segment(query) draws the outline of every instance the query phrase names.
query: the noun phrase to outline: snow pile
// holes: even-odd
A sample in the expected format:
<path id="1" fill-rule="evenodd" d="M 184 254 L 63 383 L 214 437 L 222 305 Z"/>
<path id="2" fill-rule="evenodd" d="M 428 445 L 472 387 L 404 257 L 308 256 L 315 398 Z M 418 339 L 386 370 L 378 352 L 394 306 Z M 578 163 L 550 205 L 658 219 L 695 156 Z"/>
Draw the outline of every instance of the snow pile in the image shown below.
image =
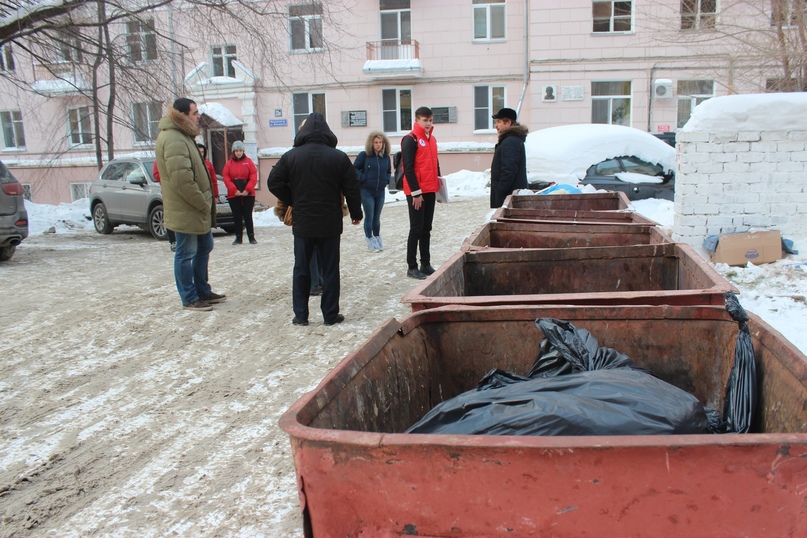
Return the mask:
<path id="1" fill-rule="evenodd" d="M 689 132 L 705 130 L 712 131 L 776 131 L 807 130 L 807 94 L 802 92 L 795 93 L 776 93 L 733 95 L 711 98 L 696 106 L 689 120 L 680 132 Z"/>

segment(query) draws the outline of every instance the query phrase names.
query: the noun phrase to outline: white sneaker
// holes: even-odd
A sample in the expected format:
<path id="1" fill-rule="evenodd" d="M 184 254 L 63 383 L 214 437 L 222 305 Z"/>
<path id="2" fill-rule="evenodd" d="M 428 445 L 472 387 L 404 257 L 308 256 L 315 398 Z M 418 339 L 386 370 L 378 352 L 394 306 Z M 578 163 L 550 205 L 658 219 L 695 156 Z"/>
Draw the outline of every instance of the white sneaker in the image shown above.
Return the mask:
<path id="1" fill-rule="evenodd" d="M 373 240 L 374 239 L 375 240 L 378 251 L 382 251 L 383 249 L 383 244 L 382 240 L 380 236 L 374 236 Z"/>
<path id="2" fill-rule="evenodd" d="M 378 250 L 376 244 L 376 243 L 373 237 L 365 237 L 365 240 L 367 244 L 368 248 L 371 252 L 377 252 Z"/>

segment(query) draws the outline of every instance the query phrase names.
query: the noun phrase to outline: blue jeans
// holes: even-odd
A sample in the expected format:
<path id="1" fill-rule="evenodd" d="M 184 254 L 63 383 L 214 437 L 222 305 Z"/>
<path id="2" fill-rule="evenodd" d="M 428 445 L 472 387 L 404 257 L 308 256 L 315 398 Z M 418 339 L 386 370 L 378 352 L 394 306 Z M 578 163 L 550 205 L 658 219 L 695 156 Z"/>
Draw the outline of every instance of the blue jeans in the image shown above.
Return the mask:
<path id="1" fill-rule="evenodd" d="M 208 281 L 208 269 L 209 255 L 213 248 L 213 240 L 212 231 L 200 235 L 175 232 L 177 243 L 174 262 L 174 274 L 177 288 L 184 307 L 212 294 Z"/>
<path id="2" fill-rule="evenodd" d="M 364 221 L 364 229 L 366 237 L 380 236 L 380 214 L 383 208 L 385 197 L 385 191 L 381 191 L 377 193 L 373 193 L 365 189 L 361 189 L 361 200 L 365 216 Z"/>

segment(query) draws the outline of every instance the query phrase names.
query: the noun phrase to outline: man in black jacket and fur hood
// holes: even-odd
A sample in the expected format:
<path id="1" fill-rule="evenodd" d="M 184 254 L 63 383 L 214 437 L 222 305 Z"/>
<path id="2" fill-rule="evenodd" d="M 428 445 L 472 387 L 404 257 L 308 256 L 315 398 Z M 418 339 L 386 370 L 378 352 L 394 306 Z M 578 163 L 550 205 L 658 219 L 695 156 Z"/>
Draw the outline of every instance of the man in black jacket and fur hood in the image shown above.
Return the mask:
<path id="1" fill-rule="evenodd" d="M 526 189 L 528 185 L 527 179 L 525 141 L 529 130 L 517 122 L 517 114 L 515 110 L 508 108 L 503 108 L 497 113 L 491 117 L 496 121 L 495 127 L 499 135 L 491 167 L 491 184 L 490 207 L 495 208 L 501 207 L 507 196 L 517 189 Z"/>
<path id="2" fill-rule="evenodd" d="M 340 282 L 339 264 L 340 258 L 340 237 L 343 230 L 342 196 L 345 200 L 353 225 L 359 225 L 363 218 L 359 180 L 351 161 L 345 153 L 336 149 L 337 139 L 320 113 L 311 113 L 295 137 L 294 148 L 284 154 L 271 171 L 268 178 L 268 188 L 284 205 L 292 207 L 292 232 L 294 237 L 293 302 L 294 317 L 292 323 L 296 325 L 308 325 L 308 304 L 311 280 L 310 261 L 316 248 L 323 276 L 321 306 L 325 325 L 331 325 L 345 321 L 339 310 Z"/>

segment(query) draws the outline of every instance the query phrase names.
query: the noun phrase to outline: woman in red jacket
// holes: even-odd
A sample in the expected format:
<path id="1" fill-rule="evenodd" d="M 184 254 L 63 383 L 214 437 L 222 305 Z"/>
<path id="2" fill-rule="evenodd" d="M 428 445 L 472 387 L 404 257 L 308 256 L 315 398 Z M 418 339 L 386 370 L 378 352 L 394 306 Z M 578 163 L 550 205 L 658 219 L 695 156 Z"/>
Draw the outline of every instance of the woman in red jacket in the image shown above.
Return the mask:
<path id="1" fill-rule="evenodd" d="M 245 155 L 243 142 L 237 141 L 232 144 L 232 153 L 223 170 L 222 174 L 227 190 L 227 198 L 233 213 L 236 237 L 232 244 L 242 244 L 242 227 L 245 226 L 250 244 L 257 244 L 254 235 L 254 229 L 252 215 L 255 199 L 255 188 L 257 184 L 257 168 L 251 159 Z"/>

